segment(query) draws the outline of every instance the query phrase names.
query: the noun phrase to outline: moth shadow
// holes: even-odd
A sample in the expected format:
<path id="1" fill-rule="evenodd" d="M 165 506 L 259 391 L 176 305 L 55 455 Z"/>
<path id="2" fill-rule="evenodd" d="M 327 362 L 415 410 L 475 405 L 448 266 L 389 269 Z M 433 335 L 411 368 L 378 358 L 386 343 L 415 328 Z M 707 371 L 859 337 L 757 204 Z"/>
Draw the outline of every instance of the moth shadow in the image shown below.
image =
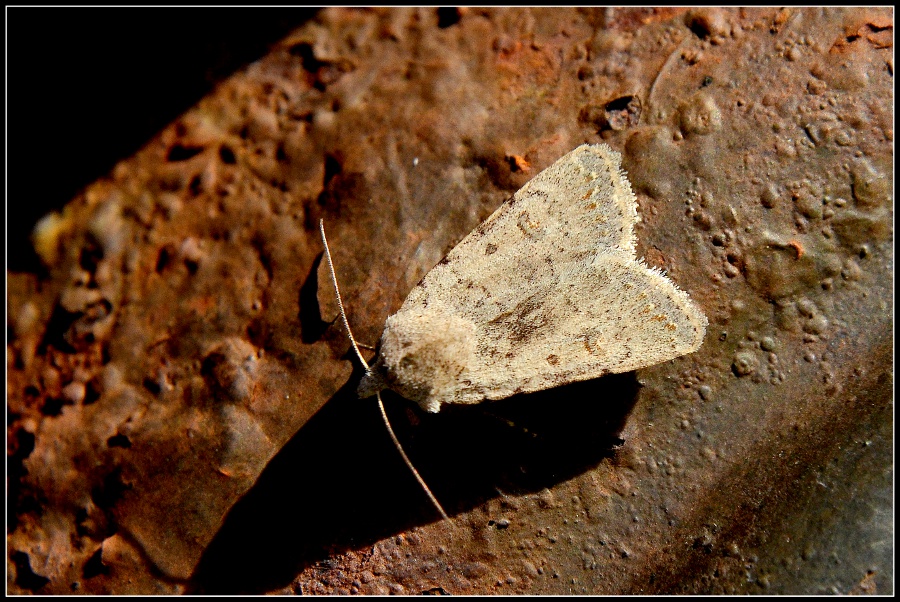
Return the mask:
<path id="1" fill-rule="evenodd" d="M 298 293 L 298 320 L 300 324 L 301 340 L 310 344 L 320 340 L 330 324 L 322 320 L 318 296 L 319 283 L 318 278 L 318 271 L 324 256 L 324 252 L 320 252 L 314 260 L 309 272 L 300 287 Z"/>
<path id="2" fill-rule="evenodd" d="M 209 594 L 262 593 L 287 586 L 306 567 L 327 564 L 330 557 L 347 550 L 363 548 L 392 535 L 440 518 L 390 442 L 374 399 L 359 400 L 354 392 L 358 379 L 352 379 L 292 439 L 269 464 L 251 490 L 233 507 L 220 530 L 205 552 L 191 581 L 191 592 Z M 623 441 L 618 437 L 637 398 L 638 386 L 634 373 L 611 376 L 485 404 L 443 408 L 439 414 L 426 414 L 408 401 L 390 393 L 383 395 L 386 410 L 396 433 L 413 463 L 451 517 L 502 494 L 535 492 L 586 471 L 612 455 Z"/>
<path id="3" fill-rule="evenodd" d="M 502 493 L 525 493 L 539 491 L 589 470 L 605 459 L 613 457 L 624 441 L 620 437 L 628 416 L 636 402 L 639 388 L 635 373 L 626 373 L 582 382 L 475 406 L 444 406 L 439 414 L 416 413 L 408 422 L 392 419 L 394 426 L 419 470 L 450 514 L 468 509 Z"/>

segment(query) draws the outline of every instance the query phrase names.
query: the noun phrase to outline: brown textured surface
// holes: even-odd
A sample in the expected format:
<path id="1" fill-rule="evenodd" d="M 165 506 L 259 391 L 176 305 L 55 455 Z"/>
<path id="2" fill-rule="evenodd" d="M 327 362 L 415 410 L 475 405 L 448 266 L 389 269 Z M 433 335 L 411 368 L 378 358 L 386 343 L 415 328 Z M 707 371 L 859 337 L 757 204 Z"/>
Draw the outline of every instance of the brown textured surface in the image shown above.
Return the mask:
<path id="1" fill-rule="evenodd" d="M 47 277 L 9 274 L 9 584 L 12 592 L 68 593 L 202 591 L 529 593 L 893 592 L 892 423 L 893 11 L 865 9 L 647 11 L 393 9 L 376 11 L 328 10 L 207 98 L 38 228 L 34 244 L 50 269 Z M 376 342 L 385 320 L 429 267 L 533 174 L 579 144 L 602 140 L 622 152 L 644 219 L 637 229 L 639 256 L 669 272 L 711 318 L 706 343 L 697 353 L 651 369 L 425 417 L 398 398 L 385 400 L 401 440 L 453 519 L 439 524 L 387 441 L 371 401 L 357 402 L 348 345 L 320 288 L 317 219 L 325 217 L 352 324 L 360 341 Z"/>

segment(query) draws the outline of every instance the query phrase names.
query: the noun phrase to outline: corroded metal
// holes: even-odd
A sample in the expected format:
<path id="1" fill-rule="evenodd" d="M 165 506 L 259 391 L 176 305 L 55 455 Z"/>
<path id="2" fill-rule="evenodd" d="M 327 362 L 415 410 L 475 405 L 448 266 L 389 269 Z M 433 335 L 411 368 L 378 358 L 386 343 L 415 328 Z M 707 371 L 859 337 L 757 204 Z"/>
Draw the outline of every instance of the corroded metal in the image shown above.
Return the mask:
<path id="1" fill-rule="evenodd" d="M 8 274 L 9 590 L 24 593 L 284 592 L 323 593 L 892 593 L 893 11 L 887 8 L 694 10 L 432 9 L 326 10 L 208 97 L 34 231 L 48 275 Z M 698 353 L 643 370 L 426 417 L 397 396 L 384 398 L 398 436 L 452 519 L 440 522 L 385 435 L 374 404 L 354 398 L 358 380 L 321 271 L 317 223 L 324 217 L 351 324 L 360 341 L 377 342 L 384 320 L 442 255 L 540 169 L 579 144 L 603 140 L 621 152 L 640 205 L 637 254 L 669 274 L 711 318 L 707 338 Z"/>

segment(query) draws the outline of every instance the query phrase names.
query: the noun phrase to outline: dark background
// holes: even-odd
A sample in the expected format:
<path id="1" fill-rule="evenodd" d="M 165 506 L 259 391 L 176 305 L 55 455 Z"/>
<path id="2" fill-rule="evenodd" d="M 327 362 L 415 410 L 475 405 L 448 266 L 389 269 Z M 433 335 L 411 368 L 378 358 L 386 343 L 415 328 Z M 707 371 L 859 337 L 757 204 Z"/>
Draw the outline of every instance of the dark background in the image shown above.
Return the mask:
<path id="1" fill-rule="evenodd" d="M 158 132 L 208 93 L 218 81 L 266 54 L 270 46 L 316 14 L 316 8 L 271 9 L 33 8 L 7 8 L 7 269 L 16 272 L 38 272 L 42 267 L 29 239 L 33 226 L 45 213 L 62 208 L 83 187 L 108 173 L 117 162 L 133 154 Z"/>

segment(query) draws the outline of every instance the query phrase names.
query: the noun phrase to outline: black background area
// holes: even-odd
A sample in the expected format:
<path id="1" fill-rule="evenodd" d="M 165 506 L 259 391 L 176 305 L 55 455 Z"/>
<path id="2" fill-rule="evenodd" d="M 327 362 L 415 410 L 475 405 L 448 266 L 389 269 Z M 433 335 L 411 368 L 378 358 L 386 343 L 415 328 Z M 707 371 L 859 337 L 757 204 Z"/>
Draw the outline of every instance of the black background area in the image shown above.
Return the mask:
<path id="1" fill-rule="evenodd" d="M 206 95 L 218 81 L 265 55 L 272 44 L 315 15 L 315 8 L 254 9 L 100 8 L 15 8 L 7 8 L 7 269 L 16 272 L 38 272 L 42 268 L 29 240 L 32 229 L 42 216 L 65 205 L 88 184 L 109 173 L 117 162 L 130 156 L 167 125 Z"/>

